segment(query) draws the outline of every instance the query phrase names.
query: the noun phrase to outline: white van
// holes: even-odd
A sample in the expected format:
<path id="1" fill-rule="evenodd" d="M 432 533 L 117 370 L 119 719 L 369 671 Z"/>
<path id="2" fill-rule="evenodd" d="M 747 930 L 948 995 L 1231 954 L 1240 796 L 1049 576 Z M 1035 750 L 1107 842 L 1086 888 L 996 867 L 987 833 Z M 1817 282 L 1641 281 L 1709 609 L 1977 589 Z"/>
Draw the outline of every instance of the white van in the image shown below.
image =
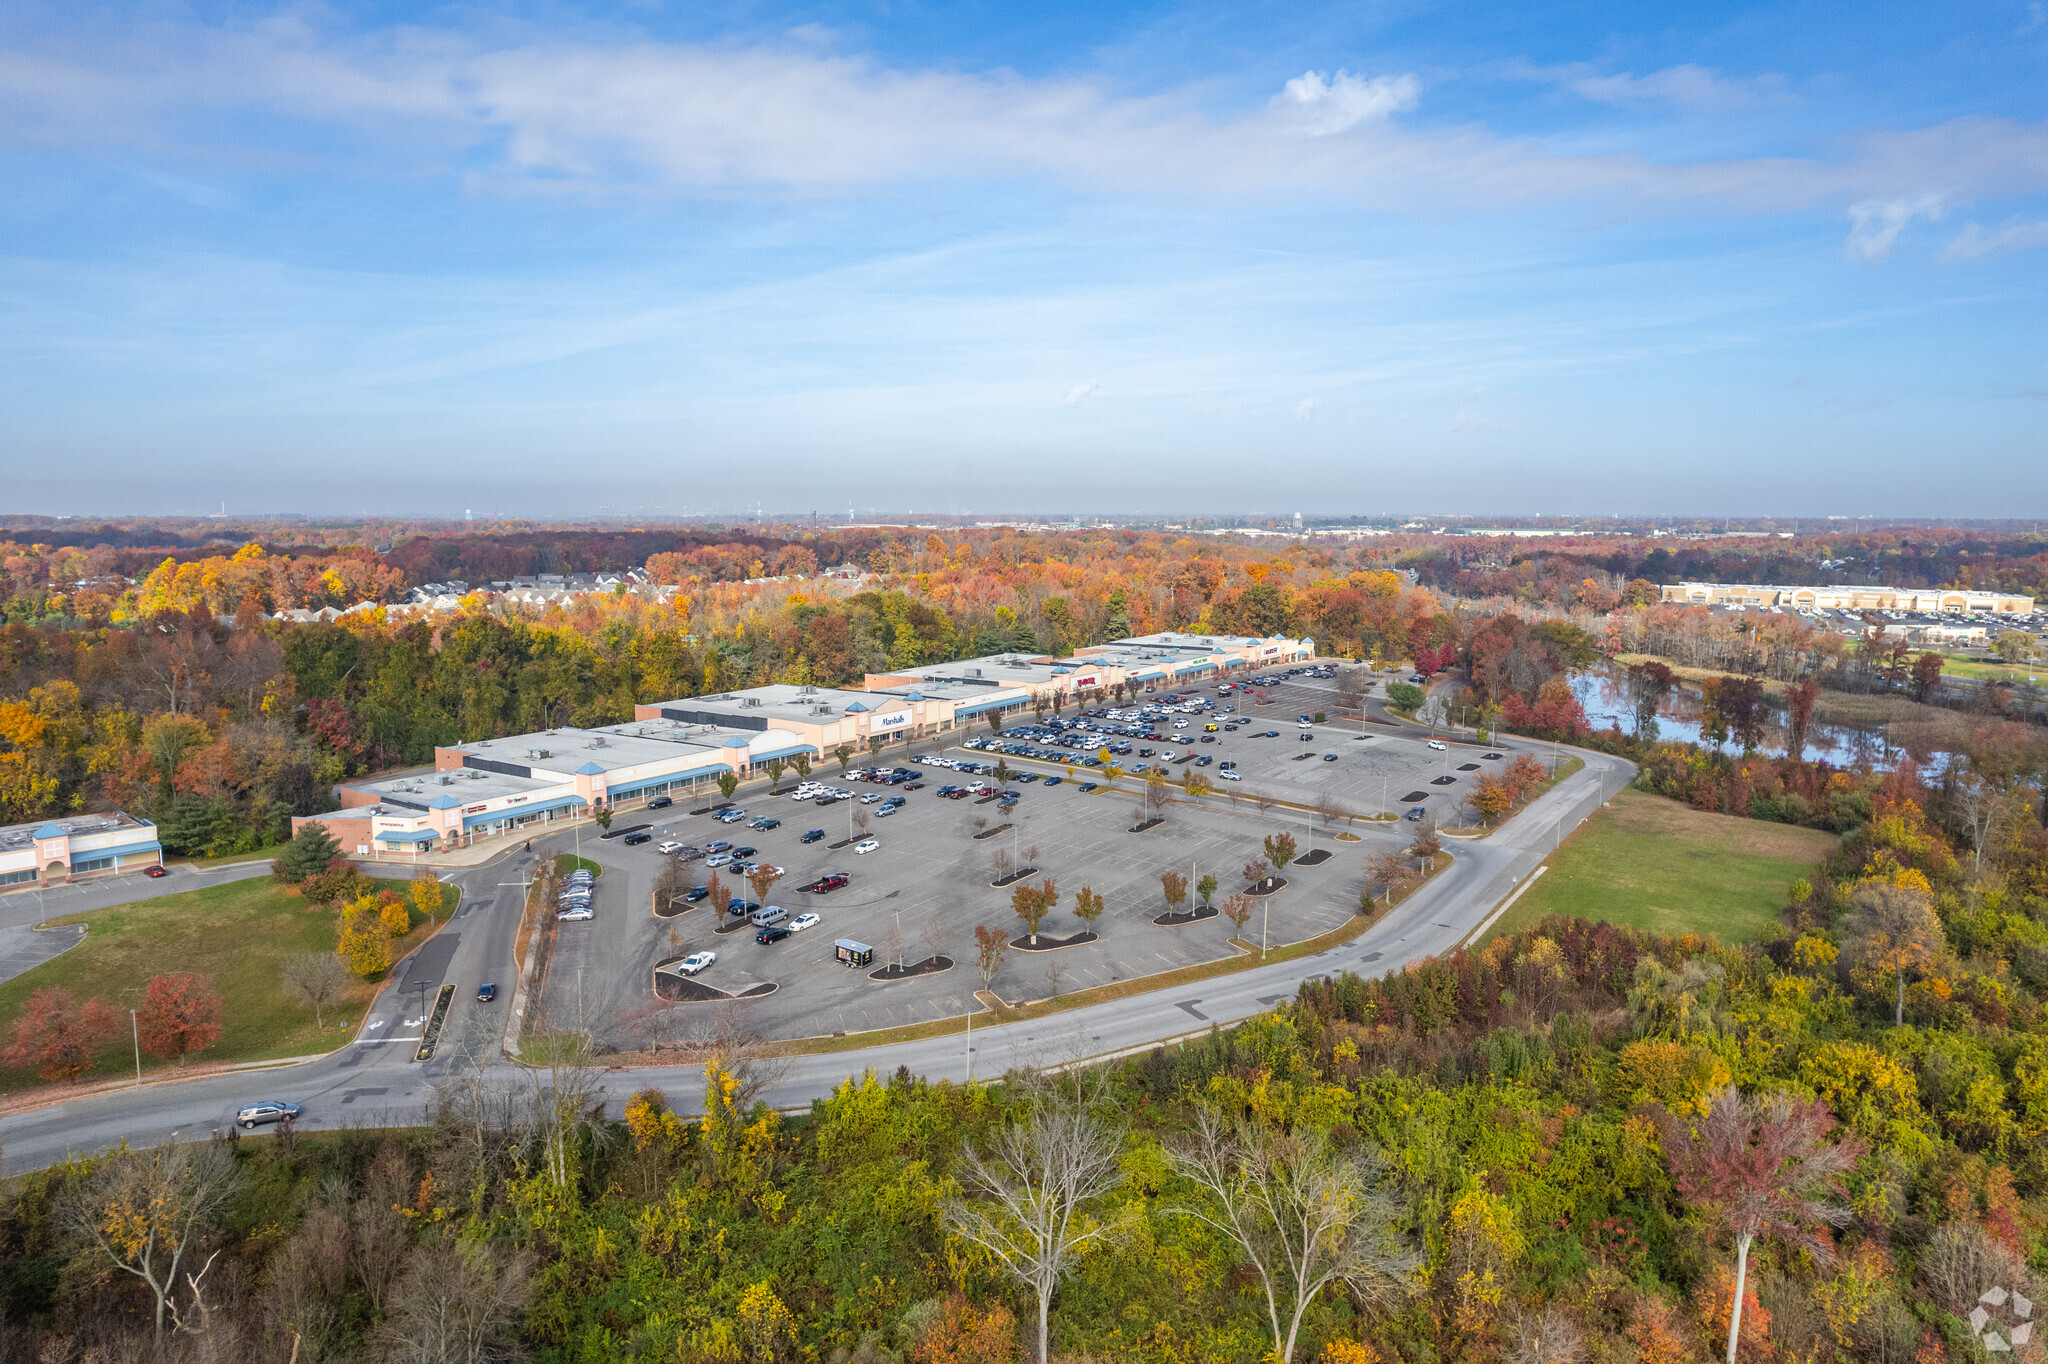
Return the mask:
<path id="1" fill-rule="evenodd" d="M 756 910 L 750 917 L 749 921 L 755 928 L 763 928 L 780 922 L 787 918 L 786 911 L 778 906 L 769 905 Z"/>

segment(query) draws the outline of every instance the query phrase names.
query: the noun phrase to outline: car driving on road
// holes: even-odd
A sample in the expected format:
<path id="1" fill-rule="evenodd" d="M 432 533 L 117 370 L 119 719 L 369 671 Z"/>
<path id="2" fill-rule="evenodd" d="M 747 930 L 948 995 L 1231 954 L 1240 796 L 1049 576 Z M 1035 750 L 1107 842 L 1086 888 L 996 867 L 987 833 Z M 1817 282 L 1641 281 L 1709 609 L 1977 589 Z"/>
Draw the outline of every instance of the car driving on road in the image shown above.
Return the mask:
<path id="1" fill-rule="evenodd" d="M 262 1101 L 241 1107 L 237 1112 L 235 1122 L 246 1130 L 253 1130 L 257 1125 L 279 1122 L 288 1118 L 296 1120 L 301 1110 L 298 1105 L 282 1101 Z"/>

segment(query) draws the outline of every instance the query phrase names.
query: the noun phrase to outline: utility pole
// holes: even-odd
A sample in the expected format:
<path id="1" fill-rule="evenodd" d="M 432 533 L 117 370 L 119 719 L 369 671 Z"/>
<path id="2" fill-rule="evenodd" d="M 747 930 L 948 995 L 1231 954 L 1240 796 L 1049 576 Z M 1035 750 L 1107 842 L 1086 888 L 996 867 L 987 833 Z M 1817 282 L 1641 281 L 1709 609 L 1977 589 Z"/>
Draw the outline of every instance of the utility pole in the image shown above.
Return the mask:
<path id="1" fill-rule="evenodd" d="M 135 1083 L 139 1086 L 141 1079 L 139 1044 L 139 1025 L 137 1019 L 137 1011 L 131 1007 L 131 1030 L 134 1046 L 135 1068 L 136 1078 Z"/>
<path id="2" fill-rule="evenodd" d="M 1262 936 L 1260 954 L 1260 959 L 1263 964 L 1266 957 L 1269 938 L 1270 908 L 1271 894 L 1262 898 Z"/>

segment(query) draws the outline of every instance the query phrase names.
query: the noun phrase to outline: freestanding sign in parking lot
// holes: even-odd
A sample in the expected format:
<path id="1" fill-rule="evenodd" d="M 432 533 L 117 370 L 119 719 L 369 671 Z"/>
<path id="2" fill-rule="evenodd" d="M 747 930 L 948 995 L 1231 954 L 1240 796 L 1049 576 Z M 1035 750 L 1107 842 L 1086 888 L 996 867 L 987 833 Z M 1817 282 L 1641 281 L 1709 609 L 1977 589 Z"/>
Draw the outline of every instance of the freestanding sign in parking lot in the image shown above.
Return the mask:
<path id="1" fill-rule="evenodd" d="M 848 967 L 862 967 L 871 964 L 875 950 L 870 946 L 850 939 L 838 939 L 835 944 L 835 955 L 837 960 Z"/>

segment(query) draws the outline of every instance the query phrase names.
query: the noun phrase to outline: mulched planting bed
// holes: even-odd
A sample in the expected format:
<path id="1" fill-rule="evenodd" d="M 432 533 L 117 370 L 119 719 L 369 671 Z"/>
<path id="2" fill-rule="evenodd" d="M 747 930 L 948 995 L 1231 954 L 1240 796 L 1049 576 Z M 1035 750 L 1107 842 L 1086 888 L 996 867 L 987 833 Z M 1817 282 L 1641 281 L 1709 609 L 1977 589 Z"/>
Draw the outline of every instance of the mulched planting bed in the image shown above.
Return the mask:
<path id="1" fill-rule="evenodd" d="M 1461 764 L 1457 770 L 1461 772 L 1467 772 L 1479 770 L 1479 764 L 1475 763 Z"/>
<path id="2" fill-rule="evenodd" d="M 1005 823 L 975 834 L 971 836 L 977 841 L 991 837 L 1010 831 L 1012 825 Z"/>
<path id="3" fill-rule="evenodd" d="M 669 903 L 668 907 L 652 909 L 655 918 L 666 920 L 676 918 L 697 908 L 697 904 L 687 903 L 679 897 Z"/>
<path id="4" fill-rule="evenodd" d="M 1498 752 L 1489 752 L 1482 755 L 1483 760 L 1501 760 L 1504 755 Z"/>
<path id="5" fill-rule="evenodd" d="M 1220 911 L 1212 905 L 1184 913 L 1169 912 L 1155 917 L 1153 921 L 1157 926 L 1180 926 L 1216 917 Z"/>
<path id="6" fill-rule="evenodd" d="M 1331 859 L 1334 855 L 1330 850 L 1323 848 L 1315 848 L 1295 860 L 1294 865 L 1303 867 L 1316 866 Z"/>
<path id="7" fill-rule="evenodd" d="M 724 935 L 753 927 L 748 916 L 740 916 L 720 925 L 713 930 L 716 934 Z"/>
<path id="8" fill-rule="evenodd" d="M 1061 939 L 1041 934 L 1036 945 L 1031 944 L 1028 937 L 1021 937 L 1012 941 L 1009 946 L 1017 951 L 1034 952 L 1048 951 L 1087 944 L 1098 940 L 1098 935 L 1090 930 Z"/>
<path id="9" fill-rule="evenodd" d="M 1269 876 L 1247 888 L 1244 893 L 1253 897 L 1262 897 L 1270 895 L 1286 887 L 1288 883 L 1286 879 Z"/>
<path id="10" fill-rule="evenodd" d="M 941 956 L 920 962 L 902 966 L 890 965 L 869 973 L 869 979 L 880 982 L 890 982 L 943 972 L 952 969 L 955 963 L 951 958 Z"/>
<path id="11" fill-rule="evenodd" d="M 1146 831 L 1166 822 L 1163 818 L 1154 818 L 1143 821 L 1139 824 L 1129 828 L 1126 832 L 1138 833 Z"/>
<path id="12" fill-rule="evenodd" d="M 1435 785 L 1442 786 L 1455 784 L 1456 778 L 1448 776 L 1442 776 L 1432 780 L 1430 784 Z"/>
<path id="13" fill-rule="evenodd" d="M 1416 790 L 1399 797 L 1400 803 L 1413 803 L 1427 799 L 1428 793 L 1420 790 Z"/>
<path id="14" fill-rule="evenodd" d="M 711 1003 L 729 1002 L 734 1000 L 759 998 L 774 993 L 778 987 L 774 982 L 761 982 L 737 992 L 730 992 L 660 968 L 682 959 L 674 958 L 658 964 L 653 973 L 653 991 L 657 998 L 670 1003 L 704 1002 Z"/>
<path id="15" fill-rule="evenodd" d="M 991 887 L 999 889 L 1006 888 L 1035 874 L 1038 869 L 1034 867 L 1026 867 L 1018 870 L 1005 877 L 990 883 Z"/>

